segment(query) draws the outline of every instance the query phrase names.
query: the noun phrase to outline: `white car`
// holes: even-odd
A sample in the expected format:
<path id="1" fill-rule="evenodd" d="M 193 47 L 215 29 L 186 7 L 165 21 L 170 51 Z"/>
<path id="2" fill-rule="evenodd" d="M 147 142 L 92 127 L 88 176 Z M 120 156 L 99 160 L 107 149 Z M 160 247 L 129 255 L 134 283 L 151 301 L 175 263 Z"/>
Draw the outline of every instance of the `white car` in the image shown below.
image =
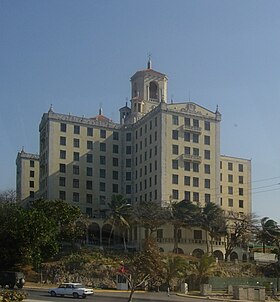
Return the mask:
<path id="1" fill-rule="evenodd" d="M 85 288 L 81 283 L 62 283 L 56 288 L 52 288 L 48 290 L 51 296 L 55 297 L 56 296 L 71 296 L 75 298 L 80 298 L 78 297 L 85 298 L 89 295 L 93 295 L 93 290 L 89 288 Z"/>

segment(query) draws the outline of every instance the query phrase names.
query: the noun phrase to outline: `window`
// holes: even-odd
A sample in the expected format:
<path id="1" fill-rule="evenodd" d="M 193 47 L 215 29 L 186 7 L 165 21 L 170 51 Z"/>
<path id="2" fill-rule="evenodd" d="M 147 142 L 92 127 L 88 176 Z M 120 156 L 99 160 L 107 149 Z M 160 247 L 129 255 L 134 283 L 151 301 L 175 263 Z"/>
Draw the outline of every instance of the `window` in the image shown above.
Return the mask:
<path id="1" fill-rule="evenodd" d="M 79 179 L 73 179 L 73 188 L 79 188 Z"/>
<path id="2" fill-rule="evenodd" d="M 80 126 L 76 125 L 74 125 L 74 134 L 80 134 Z"/>
<path id="3" fill-rule="evenodd" d="M 194 230 L 194 240 L 202 240 L 202 230 Z"/>
<path id="4" fill-rule="evenodd" d="M 73 192 L 73 202 L 79 202 L 79 193 L 77 192 Z"/>
<path id="5" fill-rule="evenodd" d="M 233 199 L 228 199 L 228 205 L 229 207 L 233 207 Z"/>
<path id="6" fill-rule="evenodd" d="M 208 131 L 210 131 L 210 122 L 208 121 L 204 121 L 204 129 Z"/>
<path id="7" fill-rule="evenodd" d="M 243 176 L 239 176 L 239 184 L 243 184 Z"/>
<path id="8" fill-rule="evenodd" d="M 197 128 L 199 127 L 199 120 L 195 119 L 193 119 L 193 126 Z"/>
<path id="9" fill-rule="evenodd" d="M 178 175 L 177 174 L 173 174 L 172 177 L 172 184 L 178 184 Z"/>
<path id="10" fill-rule="evenodd" d="M 197 148 L 193 148 L 193 155 L 198 156 L 199 156 L 199 149 Z"/>
<path id="11" fill-rule="evenodd" d="M 174 115 L 172 115 L 172 124 L 175 125 L 179 125 L 179 120 L 178 116 Z"/>
<path id="12" fill-rule="evenodd" d="M 199 135 L 197 134 L 193 134 L 193 143 L 199 143 Z"/>
<path id="13" fill-rule="evenodd" d="M 100 191 L 106 192 L 105 191 L 106 186 L 104 182 L 100 182 Z"/>
<path id="14" fill-rule="evenodd" d="M 195 172 L 199 172 L 199 164 L 197 163 L 193 163 L 193 171 Z"/>
<path id="15" fill-rule="evenodd" d="M 113 166 L 116 167 L 118 166 L 118 158 L 113 158 Z"/>
<path id="16" fill-rule="evenodd" d="M 190 186 L 190 177 L 188 176 L 184 176 L 184 185 Z"/>
<path id="17" fill-rule="evenodd" d="M 112 177 L 114 180 L 118 180 L 118 175 L 119 177 L 118 172 L 119 171 L 113 171 L 112 173 Z"/>
<path id="18" fill-rule="evenodd" d="M 100 146 L 100 151 L 104 151 L 105 153 L 106 149 L 106 143 L 102 143 L 101 141 L 99 148 Z"/>
<path id="19" fill-rule="evenodd" d="M 66 124 L 65 123 L 61 123 L 60 126 L 60 131 L 62 132 L 66 132 Z"/>
<path id="20" fill-rule="evenodd" d="M 172 168 L 174 169 L 178 169 L 178 160 L 172 160 Z"/>
<path id="21" fill-rule="evenodd" d="M 86 194 L 86 202 L 90 204 L 92 204 L 93 200 L 93 198 L 92 194 Z"/>
<path id="22" fill-rule="evenodd" d="M 87 130 L 87 136 L 93 136 L 93 128 L 88 127 Z"/>
<path id="23" fill-rule="evenodd" d="M 210 179 L 205 179 L 205 186 L 203 187 L 210 189 Z"/>
<path id="24" fill-rule="evenodd" d="M 239 172 L 243 172 L 243 164 L 239 164 L 238 167 Z"/>
<path id="25" fill-rule="evenodd" d="M 126 159 L 126 167 L 131 167 L 132 163 L 132 160 L 130 159 Z"/>
<path id="26" fill-rule="evenodd" d="M 132 151 L 131 146 L 126 146 L 126 154 L 131 154 Z"/>
<path id="27" fill-rule="evenodd" d="M 100 138 L 106 138 L 106 130 L 102 129 L 100 129 Z"/>
<path id="28" fill-rule="evenodd" d="M 177 140 L 178 140 L 179 134 L 178 130 L 172 130 L 172 139 Z"/>
<path id="29" fill-rule="evenodd" d="M 131 133 L 126 133 L 126 141 L 131 141 L 132 136 Z"/>
<path id="30" fill-rule="evenodd" d="M 174 190 L 173 188 L 172 193 L 172 198 L 178 200 L 179 198 L 179 191 L 178 190 Z"/>
<path id="31" fill-rule="evenodd" d="M 113 132 L 113 140 L 119 140 L 119 133 L 117 132 Z"/>
<path id="32" fill-rule="evenodd" d="M 211 199 L 211 195 L 206 193 L 205 196 L 205 203 L 210 203 Z"/>
<path id="33" fill-rule="evenodd" d="M 73 152 L 73 160 L 75 161 L 79 161 L 79 152 Z"/>
<path id="34" fill-rule="evenodd" d="M 228 182 L 233 182 L 233 175 L 232 174 L 228 174 Z"/>
<path id="35" fill-rule="evenodd" d="M 172 154 L 178 155 L 179 153 L 179 146 L 177 145 L 172 145 Z"/>
<path id="36" fill-rule="evenodd" d="M 87 141 L 87 149 L 92 150 L 93 150 L 93 142 L 91 141 Z"/>
<path id="37" fill-rule="evenodd" d="M 66 144 L 66 137 L 62 136 L 60 136 L 60 145 L 61 145 L 65 146 Z"/>
<path id="38" fill-rule="evenodd" d="M 93 174 L 93 169 L 91 167 L 87 167 L 87 176 L 92 176 Z"/>
<path id="39" fill-rule="evenodd" d="M 118 154 L 119 152 L 119 146 L 114 144 L 113 147 L 113 153 Z"/>
<path id="40" fill-rule="evenodd" d="M 243 196 L 244 192 L 243 188 L 239 188 L 239 196 Z"/>
<path id="41" fill-rule="evenodd" d="M 100 156 L 100 163 L 101 165 L 105 165 L 106 163 L 106 157 L 104 156 Z"/>
<path id="42" fill-rule="evenodd" d="M 79 166 L 75 165 L 73 165 L 73 174 L 75 175 L 79 175 Z"/>
<path id="43" fill-rule="evenodd" d="M 93 161 L 93 155 L 92 154 L 88 154 L 87 153 L 86 158 L 87 163 L 92 163 Z"/>
<path id="44" fill-rule="evenodd" d="M 66 173 L 66 165 L 64 164 L 60 164 L 59 167 L 59 171 L 62 173 Z"/>
<path id="45" fill-rule="evenodd" d="M 35 165 L 34 160 L 30 160 L 29 165 L 30 163 L 30 167 L 34 167 Z"/>
<path id="46" fill-rule="evenodd" d="M 64 150 L 60 150 L 60 159 L 66 159 L 66 151 Z"/>
<path id="47" fill-rule="evenodd" d="M 126 185 L 126 194 L 131 194 L 131 185 Z"/>
<path id="48" fill-rule="evenodd" d="M 34 188 L 34 181 L 29 181 L 29 186 L 30 188 Z"/>
<path id="49" fill-rule="evenodd" d="M 184 198 L 186 201 L 190 201 L 190 195 L 191 195 L 190 191 L 185 191 L 184 194 Z"/>
<path id="50" fill-rule="evenodd" d="M 30 177 L 32 177 L 32 179 L 35 175 L 35 171 L 30 171 Z"/>
<path id="51" fill-rule="evenodd" d="M 92 190 L 92 181 L 88 180 L 86 182 L 86 189 L 91 190 Z"/>
<path id="52" fill-rule="evenodd" d="M 113 184 L 112 187 L 112 192 L 114 193 L 118 193 L 118 184 Z"/>
<path id="53" fill-rule="evenodd" d="M 184 141 L 186 141 L 190 142 L 190 132 L 184 132 Z"/>
<path id="54" fill-rule="evenodd" d="M 126 172 L 126 180 L 129 181 L 132 179 L 131 172 Z"/>
<path id="55" fill-rule="evenodd" d="M 210 150 L 204 150 L 204 158 L 210 160 Z"/>
<path id="56" fill-rule="evenodd" d="M 185 155 L 189 155 L 191 151 L 191 148 L 189 147 L 184 147 L 184 153 Z"/>
<path id="57" fill-rule="evenodd" d="M 185 126 L 190 126 L 190 118 L 185 117 L 184 122 Z"/>
<path id="58" fill-rule="evenodd" d="M 233 169 L 233 164 L 229 162 L 228 165 L 228 170 L 232 171 Z"/>
<path id="59" fill-rule="evenodd" d="M 244 201 L 243 200 L 239 200 L 239 208 L 244 208 Z"/>
<path id="60" fill-rule="evenodd" d="M 204 173 L 206 174 L 210 174 L 210 165 L 206 164 L 204 166 Z"/>
<path id="61" fill-rule="evenodd" d="M 193 187 L 199 187 L 199 178 L 195 177 L 193 177 Z"/>
<path id="62" fill-rule="evenodd" d="M 86 215 L 90 218 L 92 218 L 93 214 L 92 216 L 93 212 L 92 214 L 92 208 L 88 208 L 87 206 L 86 211 Z"/>
<path id="63" fill-rule="evenodd" d="M 210 136 L 205 135 L 204 138 L 204 144 L 206 145 L 210 145 Z"/>
<path id="64" fill-rule="evenodd" d="M 190 162 L 188 161 L 184 161 L 184 170 L 186 171 L 190 171 Z"/>
<path id="65" fill-rule="evenodd" d="M 100 169 L 99 172 L 99 177 L 102 178 L 106 178 L 106 170 L 104 169 Z"/>
<path id="66" fill-rule="evenodd" d="M 75 148 L 79 148 L 80 146 L 80 140 L 76 138 L 74 138 L 73 141 L 73 145 Z"/>
<path id="67" fill-rule="evenodd" d="M 64 200 L 66 200 L 66 192 L 64 191 L 59 191 L 59 199 Z"/>
<path id="68" fill-rule="evenodd" d="M 193 192 L 193 201 L 195 202 L 199 202 L 199 193 L 197 192 Z"/>
<path id="69" fill-rule="evenodd" d="M 228 188 L 228 194 L 232 195 L 233 193 L 233 188 L 234 187 L 230 186 Z"/>

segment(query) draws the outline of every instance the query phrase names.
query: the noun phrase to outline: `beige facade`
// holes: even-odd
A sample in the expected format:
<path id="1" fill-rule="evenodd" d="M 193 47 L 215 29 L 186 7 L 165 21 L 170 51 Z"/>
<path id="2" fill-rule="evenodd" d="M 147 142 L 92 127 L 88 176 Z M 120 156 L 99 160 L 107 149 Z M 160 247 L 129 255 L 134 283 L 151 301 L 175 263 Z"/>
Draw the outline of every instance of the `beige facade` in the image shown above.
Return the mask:
<path id="1" fill-rule="evenodd" d="M 251 191 L 252 193 L 251 182 L 251 160 L 244 159 L 222 155 L 220 165 L 220 204 L 223 209 L 229 216 L 234 213 L 245 214 L 249 214 L 252 212 Z"/>
<path id="2" fill-rule="evenodd" d="M 217 107 L 213 112 L 193 102 L 167 102 L 168 81 L 167 76 L 152 69 L 150 60 L 147 69 L 136 72 L 131 78 L 131 104 L 120 108 L 120 123 L 113 122 L 100 113 L 97 117 L 89 118 L 55 113 L 52 108 L 43 115 L 40 125 L 40 196 L 47 199 L 62 199 L 76 206 L 93 218 L 103 217 L 113 194 L 122 194 L 133 205 L 143 201 L 156 202 L 162 206 L 169 206 L 172 201 L 190 200 L 202 207 L 210 201 L 220 205 L 226 212 L 251 213 L 251 164 L 250 160 L 221 156 L 220 147 L 220 129 L 221 115 Z M 205 235 L 200 229 L 182 230 L 179 244 L 184 253 L 193 254 L 195 250 L 205 251 Z M 167 226 L 158 231 L 157 238 L 162 249 L 169 252 L 173 250 L 174 237 L 172 227 Z M 140 239 L 144 237 L 144 230 L 139 230 L 134 232 L 130 239 L 139 245 Z M 98 237 L 102 237 L 103 223 L 95 224 Z M 215 244 L 217 253 L 223 251 L 223 243 L 218 240 Z M 227 170 L 232 164 L 232 170 Z"/>
<path id="3" fill-rule="evenodd" d="M 22 151 L 18 153 L 16 161 L 16 187 L 17 199 L 24 202 L 28 202 L 33 200 L 38 197 L 39 185 L 39 155 L 27 153 L 22 150 Z"/>

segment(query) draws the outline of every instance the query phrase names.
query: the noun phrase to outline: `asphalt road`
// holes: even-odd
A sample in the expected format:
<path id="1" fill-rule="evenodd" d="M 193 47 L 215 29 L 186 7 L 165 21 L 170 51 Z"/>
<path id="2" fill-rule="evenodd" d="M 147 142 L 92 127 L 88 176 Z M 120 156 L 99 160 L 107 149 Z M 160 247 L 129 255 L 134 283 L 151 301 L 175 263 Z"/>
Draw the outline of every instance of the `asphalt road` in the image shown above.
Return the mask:
<path id="1" fill-rule="evenodd" d="M 204 299 L 182 296 L 178 296 L 172 293 L 168 298 L 167 293 L 162 293 L 164 292 L 158 293 L 136 292 L 133 297 L 133 302 L 145 302 L 149 301 L 158 302 L 166 301 L 175 302 L 191 302 L 196 301 L 198 302 L 203 301 L 205 302 L 205 297 Z M 106 292 L 98 291 L 92 296 L 88 297 L 85 299 L 79 299 L 80 301 L 89 302 L 127 302 L 129 296 L 129 292 Z M 77 299 L 70 297 L 51 297 L 46 291 L 34 290 L 28 290 L 24 289 L 28 292 L 28 299 L 24 302 L 46 302 L 50 301 L 57 302 L 73 302 Z M 214 302 L 219 300 L 210 300 Z"/>

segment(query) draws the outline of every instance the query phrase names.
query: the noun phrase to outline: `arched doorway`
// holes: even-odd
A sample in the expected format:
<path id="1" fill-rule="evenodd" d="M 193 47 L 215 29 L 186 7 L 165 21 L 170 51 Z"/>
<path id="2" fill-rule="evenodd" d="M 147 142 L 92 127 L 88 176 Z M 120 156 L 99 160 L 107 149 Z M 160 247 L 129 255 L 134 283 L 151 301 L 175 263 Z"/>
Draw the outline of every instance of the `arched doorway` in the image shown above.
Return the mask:
<path id="1" fill-rule="evenodd" d="M 200 249 L 195 249 L 192 253 L 193 256 L 197 258 L 201 258 L 204 254 L 204 251 Z"/>
<path id="2" fill-rule="evenodd" d="M 174 250 L 173 248 L 173 253 L 180 254 L 184 254 L 184 251 L 180 248 L 175 248 Z"/>
<path id="3" fill-rule="evenodd" d="M 112 230 L 112 226 L 109 224 L 105 224 L 104 226 L 103 224 L 102 231 L 102 245 L 107 246 L 112 244 L 113 242 L 114 231 Z"/>
<path id="4" fill-rule="evenodd" d="M 230 261 L 233 261 L 238 260 L 238 254 L 236 252 L 232 252 L 230 255 Z"/>
<path id="5" fill-rule="evenodd" d="M 96 245 L 100 245 L 100 227 L 97 223 L 93 223 L 89 225 L 88 230 L 88 240 L 89 244 Z"/>
<path id="6" fill-rule="evenodd" d="M 223 260 L 224 258 L 223 253 L 221 251 L 217 250 L 215 252 L 214 250 L 213 256 L 219 260 Z"/>

